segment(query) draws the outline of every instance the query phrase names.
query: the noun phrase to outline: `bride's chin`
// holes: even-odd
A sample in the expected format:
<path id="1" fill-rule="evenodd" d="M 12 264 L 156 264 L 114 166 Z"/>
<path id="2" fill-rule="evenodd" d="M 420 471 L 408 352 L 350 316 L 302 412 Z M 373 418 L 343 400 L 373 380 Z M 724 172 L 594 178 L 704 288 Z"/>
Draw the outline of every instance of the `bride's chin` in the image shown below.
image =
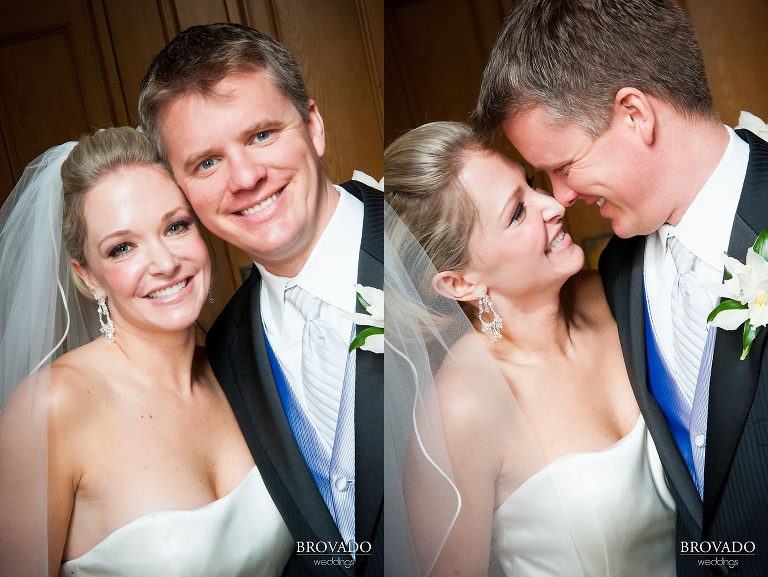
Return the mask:
<path id="1" fill-rule="evenodd" d="M 200 314 L 201 309 L 195 309 L 194 314 L 192 311 L 178 312 L 178 314 L 173 314 L 156 316 L 153 323 L 156 331 L 168 333 L 182 333 L 190 330 L 194 331 L 196 322 Z"/>

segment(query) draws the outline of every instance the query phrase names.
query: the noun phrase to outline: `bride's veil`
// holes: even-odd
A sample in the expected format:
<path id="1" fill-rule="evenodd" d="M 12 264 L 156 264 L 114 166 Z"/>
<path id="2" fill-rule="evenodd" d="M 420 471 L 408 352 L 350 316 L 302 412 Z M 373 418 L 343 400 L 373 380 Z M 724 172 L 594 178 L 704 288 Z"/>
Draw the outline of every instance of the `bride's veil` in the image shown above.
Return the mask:
<path id="1" fill-rule="evenodd" d="M 514 438 L 515 471 L 506 480 L 507 493 L 516 489 L 535 473 L 544 475 L 542 496 L 549 499 L 548 508 L 557 511 L 558 496 L 544 469 L 544 460 L 522 413 L 490 353 L 456 301 L 440 296 L 431 285 L 436 270 L 422 248 L 392 208 L 385 204 L 385 296 L 387 309 L 385 323 L 385 564 L 388 574 L 406 577 L 430 575 L 465 505 L 452 471 L 436 388 L 436 374 L 448 370 L 467 387 L 499 387 L 504 396 L 505 418 Z M 545 521 L 561 536 L 569 536 L 565 516 L 557 515 Z M 569 537 L 557 545 L 577 559 Z M 491 574 L 501 574 L 492 554 L 490 560 Z M 574 566 L 573 576 L 580 574 L 579 566 Z M 498 439 L 487 439 L 487 443 L 502 442 Z"/>
<path id="2" fill-rule="evenodd" d="M 95 305 L 91 306 L 76 291 L 70 276 L 70 259 L 62 243 L 62 190 L 60 173 L 61 165 L 76 143 L 70 142 L 49 150 L 30 163 L 0 211 L 0 575 L 29 576 L 48 576 L 47 509 L 48 442 L 47 431 L 47 364 L 65 352 L 92 340 L 99 334 Z"/>

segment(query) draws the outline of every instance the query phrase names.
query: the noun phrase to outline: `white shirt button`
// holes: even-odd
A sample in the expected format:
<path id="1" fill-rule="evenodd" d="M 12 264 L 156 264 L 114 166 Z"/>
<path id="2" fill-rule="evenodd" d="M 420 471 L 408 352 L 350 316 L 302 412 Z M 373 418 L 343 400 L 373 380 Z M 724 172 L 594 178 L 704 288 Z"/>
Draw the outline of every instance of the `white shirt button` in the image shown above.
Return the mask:
<path id="1" fill-rule="evenodd" d="M 697 434 L 694 438 L 694 443 L 697 447 L 701 448 L 705 446 L 706 442 L 706 438 L 705 435 L 701 434 Z"/>

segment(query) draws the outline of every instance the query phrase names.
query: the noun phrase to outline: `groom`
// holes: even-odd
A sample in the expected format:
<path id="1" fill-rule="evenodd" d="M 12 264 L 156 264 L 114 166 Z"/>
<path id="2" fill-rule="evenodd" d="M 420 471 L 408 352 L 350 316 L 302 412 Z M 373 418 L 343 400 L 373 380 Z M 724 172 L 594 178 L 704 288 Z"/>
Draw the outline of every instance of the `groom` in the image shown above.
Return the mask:
<path id="1" fill-rule="evenodd" d="M 491 137 L 499 128 L 528 162 L 549 174 L 556 199 L 568 207 L 578 199 L 597 204 L 616 234 L 601 257 L 600 268 L 606 293 L 617 322 L 627 368 L 640 408 L 658 449 L 677 507 L 677 575 L 765 575 L 768 570 L 768 357 L 764 357 L 764 333 L 756 339 L 746 360 L 740 361 L 742 332 L 706 328 L 706 317 L 718 301 L 700 285 L 723 280 L 722 252 L 743 260 L 761 230 L 768 227 L 768 144 L 748 131 L 735 132 L 719 122 L 706 79 L 701 53 L 692 26 L 683 11 L 671 0 L 520 0 L 506 19 L 486 69 L 475 117 L 478 129 Z"/>
<path id="2" fill-rule="evenodd" d="M 348 355 L 348 346 L 358 328 L 344 314 L 356 312 L 356 284 L 383 288 L 383 194 L 356 181 L 334 186 L 325 174 L 320 160 L 325 150 L 324 124 L 316 103 L 308 97 L 297 62 L 288 50 L 269 36 L 239 25 L 215 24 L 190 28 L 171 41 L 155 58 L 141 86 L 140 120 L 163 156 L 203 224 L 213 233 L 243 250 L 255 263 L 251 274 L 225 308 L 207 336 L 206 346 L 212 367 L 226 393 L 266 485 L 297 545 L 283 575 L 293 576 L 382 576 L 383 498 L 383 355 L 359 349 Z"/>

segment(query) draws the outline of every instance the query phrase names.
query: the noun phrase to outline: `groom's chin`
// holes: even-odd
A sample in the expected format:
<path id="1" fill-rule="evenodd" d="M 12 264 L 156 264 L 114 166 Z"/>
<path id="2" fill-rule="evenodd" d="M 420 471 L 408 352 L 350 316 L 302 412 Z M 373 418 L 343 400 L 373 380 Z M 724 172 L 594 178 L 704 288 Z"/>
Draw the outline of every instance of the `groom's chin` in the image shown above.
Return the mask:
<path id="1" fill-rule="evenodd" d="M 616 219 L 611 219 L 611 227 L 614 234 L 622 239 L 626 239 L 638 236 L 644 236 L 653 233 L 658 228 L 650 228 L 641 226 L 637 223 L 629 223 Z"/>

